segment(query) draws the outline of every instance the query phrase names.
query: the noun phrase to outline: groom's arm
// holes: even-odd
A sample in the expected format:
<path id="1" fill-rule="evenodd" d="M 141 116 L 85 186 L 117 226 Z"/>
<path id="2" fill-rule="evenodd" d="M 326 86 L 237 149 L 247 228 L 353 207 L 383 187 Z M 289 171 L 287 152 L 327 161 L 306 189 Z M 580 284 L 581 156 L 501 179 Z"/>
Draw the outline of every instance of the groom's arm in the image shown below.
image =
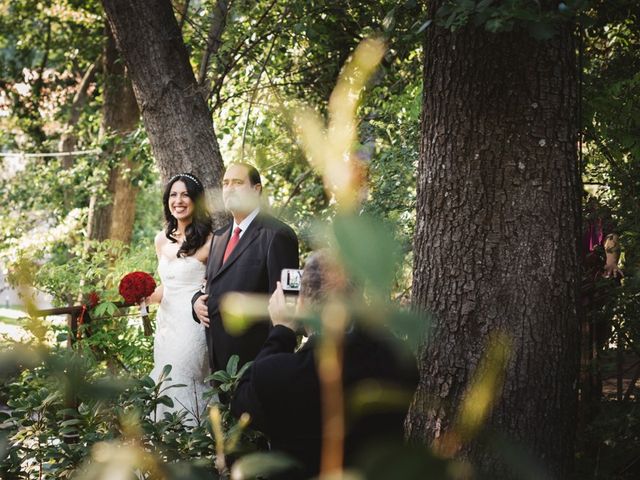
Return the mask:
<path id="1" fill-rule="evenodd" d="M 201 323 L 196 312 L 196 303 L 200 297 L 201 297 L 205 294 L 200 290 L 199 289 L 194 295 L 191 300 L 192 308 L 192 316 L 193 318 L 197 323 Z"/>

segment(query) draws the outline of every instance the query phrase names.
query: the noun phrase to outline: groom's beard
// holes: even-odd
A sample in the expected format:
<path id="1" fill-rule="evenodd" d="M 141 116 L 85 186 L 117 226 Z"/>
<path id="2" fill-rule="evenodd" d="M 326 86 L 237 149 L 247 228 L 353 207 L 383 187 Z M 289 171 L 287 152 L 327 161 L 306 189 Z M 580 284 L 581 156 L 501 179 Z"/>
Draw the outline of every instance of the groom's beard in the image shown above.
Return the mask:
<path id="1" fill-rule="evenodd" d="M 229 211 L 233 213 L 249 213 L 256 209 L 259 205 L 259 198 L 252 196 L 242 195 L 231 193 L 224 197 L 225 208 Z"/>

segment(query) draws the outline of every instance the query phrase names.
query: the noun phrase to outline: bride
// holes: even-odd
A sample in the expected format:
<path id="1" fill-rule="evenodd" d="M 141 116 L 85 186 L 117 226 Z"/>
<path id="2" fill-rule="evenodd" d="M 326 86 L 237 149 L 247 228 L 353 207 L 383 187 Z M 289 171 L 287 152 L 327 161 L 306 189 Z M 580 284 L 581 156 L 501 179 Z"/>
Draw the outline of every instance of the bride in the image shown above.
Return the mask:
<path id="1" fill-rule="evenodd" d="M 169 385 L 184 384 L 169 389 L 163 392 L 173 400 L 174 408 L 161 404 L 157 406 L 155 419 L 161 419 L 165 412 L 186 412 L 185 423 L 192 425 L 200 423 L 207 405 L 203 397 L 207 387 L 204 380 L 209 374 L 204 326 L 193 321 L 191 310 L 191 297 L 203 284 L 212 235 L 212 220 L 205 204 L 204 190 L 201 182 L 191 174 L 184 173 L 173 176 L 168 182 L 163 197 L 166 228 L 155 236 L 155 246 L 159 264 L 158 269 L 161 282 L 152 295 L 146 299 L 147 304 L 159 303 L 156 319 L 156 328 L 154 342 L 154 367 L 149 375 L 157 383 L 165 365 L 171 365 L 170 380 L 163 382 L 163 390 Z"/>

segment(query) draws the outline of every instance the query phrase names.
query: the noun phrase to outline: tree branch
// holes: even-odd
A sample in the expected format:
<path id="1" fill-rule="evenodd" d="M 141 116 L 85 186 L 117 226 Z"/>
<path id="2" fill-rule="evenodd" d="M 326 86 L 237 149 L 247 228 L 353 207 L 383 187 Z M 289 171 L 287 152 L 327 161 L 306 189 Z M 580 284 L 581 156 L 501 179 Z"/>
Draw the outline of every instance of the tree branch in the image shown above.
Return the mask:
<path id="1" fill-rule="evenodd" d="M 300 193 L 303 183 L 315 172 L 311 169 L 309 169 L 301 175 L 300 174 L 296 180 L 296 184 L 287 199 L 278 210 L 278 217 L 281 216 L 282 212 L 287 208 L 292 199 L 296 197 Z"/>
<path id="2" fill-rule="evenodd" d="M 63 130 L 58 146 L 59 152 L 69 152 L 75 150 L 77 142 L 77 138 L 73 133 L 73 129 L 78 122 L 83 108 L 87 99 L 87 92 L 90 85 L 93 81 L 101 63 L 99 58 L 87 68 L 82 78 L 71 104 L 69 116 Z M 73 162 L 72 157 L 67 157 L 62 160 L 63 168 L 70 168 Z"/>
<path id="3" fill-rule="evenodd" d="M 206 47 L 204 51 L 197 82 L 199 86 L 203 86 L 206 80 L 206 76 L 211 56 L 216 54 L 219 48 L 222 43 L 221 38 L 223 32 L 226 26 L 226 20 L 229 9 L 230 2 L 226 0 L 218 0 L 212 13 L 212 20 L 208 35 Z"/>
<path id="4" fill-rule="evenodd" d="M 259 36 L 242 50 L 241 50 L 245 43 L 250 38 L 250 34 L 244 37 L 238 43 L 231 51 L 230 55 L 231 61 L 225 65 L 221 74 L 217 77 L 213 83 L 213 87 L 209 89 L 209 92 L 206 98 L 209 100 L 215 95 L 216 99 L 214 106 L 219 106 L 220 93 L 224 80 L 229 73 L 242 57 L 243 58 L 257 45 L 265 38 L 272 34 L 282 30 L 281 22 L 277 21 L 273 23 L 276 27 Z M 273 0 L 254 25 L 254 28 L 262 23 L 275 5 L 278 0 Z"/>
<path id="5" fill-rule="evenodd" d="M 261 90 L 273 88 L 277 87 L 294 86 L 312 86 L 317 82 L 313 81 L 292 81 L 290 82 L 271 83 L 267 85 L 261 85 L 257 87 L 257 90 Z M 212 109 L 214 111 L 219 108 L 227 102 L 233 99 L 241 97 L 244 95 L 253 91 L 254 87 L 251 87 L 223 97 L 221 96 L 218 98 Z M 254 102 L 254 105 L 258 105 L 260 103 Z"/>
<path id="6" fill-rule="evenodd" d="M 246 135 L 250 118 L 250 114 L 260 86 L 260 82 L 263 74 L 272 52 L 276 42 L 277 36 L 274 36 L 269 49 L 262 64 L 259 72 L 257 76 L 255 85 L 253 89 L 250 101 L 248 106 L 247 111 L 245 122 L 242 135 L 242 144 L 241 149 L 242 155 L 244 158 L 244 151 L 245 147 Z"/>
<path id="7" fill-rule="evenodd" d="M 48 62 L 49 55 L 51 46 L 51 20 L 48 20 L 46 28 L 46 35 L 44 47 L 44 51 L 42 59 L 40 65 L 38 69 L 38 76 L 34 84 L 34 90 L 33 95 L 36 100 L 37 105 L 41 96 L 41 91 L 44 83 L 43 79 L 44 71 Z"/>
<path id="8" fill-rule="evenodd" d="M 85 72 L 82 78 L 77 91 L 73 99 L 69 119 L 67 123 L 69 125 L 74 125 L 78 122 L 81 110 L 86 102 L 88 88 L 93 81 L 98 70 L 101 60 L 100 56 L 97 61 L 90 65 Z"/>
<path id="9" fill-rule="evenodd" d="M 183 21 L 191 26 L 196 34 L 203 42 L 207 43 L 207 37 L 206 33 L 203 29 L 190 19 L 188 15 L 181 17 L 181 22 Z M 172 8 L 175 17 L 175 13 L 182 15 L 180 11 L 172 4 Z M 182 31 L 182 28 L 179 29 Z"/>
<path id="10" fill-rule="evenodd" d="M 182 31 L 186 20 L 188 15 L 188 11 L 190 3 L 190 0 L 185 0 L 185 2 L 182 10 L 180 19 L 179 23 L 179 27 L 180 31 Z"/>

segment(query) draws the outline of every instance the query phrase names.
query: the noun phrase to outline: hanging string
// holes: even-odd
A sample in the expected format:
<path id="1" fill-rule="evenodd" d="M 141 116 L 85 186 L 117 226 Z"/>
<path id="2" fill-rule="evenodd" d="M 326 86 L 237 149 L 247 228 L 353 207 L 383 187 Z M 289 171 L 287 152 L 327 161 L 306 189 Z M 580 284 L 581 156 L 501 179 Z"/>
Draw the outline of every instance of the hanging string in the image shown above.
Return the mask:
<path id="1" fill-rule="evenodd" d="M 66 152 L 49 152 L 35 153 L 13 152 L 0 152 L 0 157 L 10 157 L 29 158 L 52 157 L 65 157 L 69 156 L 90 155 L 96 155 L 102 153 L 102 150 L 98 149 L 91 150 L 85 150 Z"/>

